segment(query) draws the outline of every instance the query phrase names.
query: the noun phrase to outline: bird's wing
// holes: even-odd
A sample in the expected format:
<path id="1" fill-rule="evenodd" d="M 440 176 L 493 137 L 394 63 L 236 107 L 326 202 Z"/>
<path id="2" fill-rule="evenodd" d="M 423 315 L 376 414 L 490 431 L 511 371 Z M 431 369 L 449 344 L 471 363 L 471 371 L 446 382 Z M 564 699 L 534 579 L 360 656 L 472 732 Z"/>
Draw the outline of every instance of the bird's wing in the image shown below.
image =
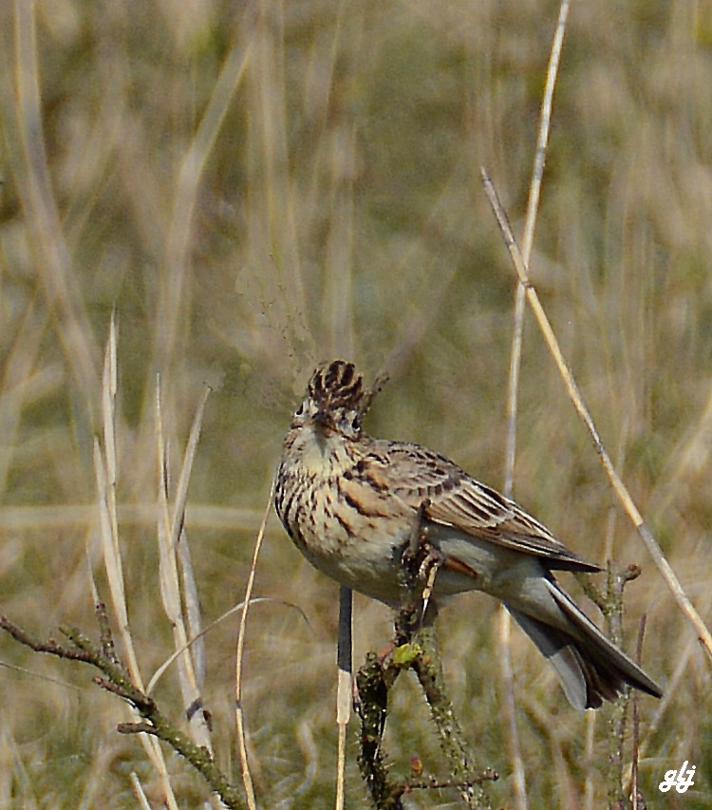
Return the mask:
<path id="1" fill-rule="evenodd" d="M 417 508 L 426 501 L 425 513 L 428 519 L 437 523 L 452 526 L 465 533 L 480 539 L 484 539 L 511 549 L 545 558 L 552 568 L 586 571 L 599 571 L 599 567 L 580 558 L 554 537 L 548 529 L 528 514 L 513 501 L 474 479 L 447 458 L 415 444 L 387 443 L 374 442 L 374 449 L 369 466 L 370 475 L 411 507 Z"/>

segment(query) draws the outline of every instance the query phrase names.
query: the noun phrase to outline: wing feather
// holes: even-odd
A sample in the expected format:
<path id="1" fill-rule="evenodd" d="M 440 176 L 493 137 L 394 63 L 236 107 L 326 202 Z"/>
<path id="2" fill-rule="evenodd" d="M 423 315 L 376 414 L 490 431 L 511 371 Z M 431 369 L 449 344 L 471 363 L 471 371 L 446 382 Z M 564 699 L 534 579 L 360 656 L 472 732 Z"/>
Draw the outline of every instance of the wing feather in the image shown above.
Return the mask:
<path id="1" fill-rule="evenodd" d="M 479 539 L 485 539 L 508 548 L 544 558 L 551 567 L 585 571 L 598 571 L 599 567 L 580 558 L 554 537 L 548 529 L 511 500 L 473 478 L 458 466 L 443 456 L 415 444 L 373 441 L 373 451 L 369 457 L 371 474 L 409 506 L 417 509 L 426 498 L 429 502 L 426 511 L 427 517 L 434 522 L 452 526 L 463 532 Z"/>

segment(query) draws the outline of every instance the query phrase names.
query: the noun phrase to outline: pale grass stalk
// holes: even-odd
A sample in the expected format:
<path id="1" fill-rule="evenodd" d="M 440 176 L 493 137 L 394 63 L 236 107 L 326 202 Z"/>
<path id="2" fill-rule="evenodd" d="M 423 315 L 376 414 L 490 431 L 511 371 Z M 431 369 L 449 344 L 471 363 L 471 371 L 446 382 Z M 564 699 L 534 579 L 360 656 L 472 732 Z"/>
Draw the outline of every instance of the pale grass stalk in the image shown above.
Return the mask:
<path id="1" fill-rule="evenodd" d="M 691 659 L 698 649 L 697 638 L 689 638 L 684 648 L 676 657 L 677 661 L 673 672 L 667 683 L 664 697 L 657 703 L 646 727 L 645 732 L 640 741 L 638 757 L 639 763 L 643 763 L 649 747 L 669 709 L 679 697 L 684 688 L 682 683 Z M 625 792 L 630 793 L 632 781 L 632 767 L 628 763 L 625 773 L 624 780 Z M 712 607 L 712 599 L 706 598 L 702 606 L 702 612 L 707 615 Z M 712 677 L 708 672 L 707 681 L 708 687 L 712 687 Z"/>
<path id="2" fill-rule="evenodd" d="M 523 244 L 524 262 L 528 264 L 531 255 L 550 128 L 552 104 L 569 7 L 569 0 L 562 0 L 556 29 L 550 52 L 545 88 L 541 104 L 538 134 L 528 201 Z M 526 780 L 516 719 L 514 688 L 511 661 L 511 617 L 505 606 L 499 606 L 499 629 L 501 670 L 505 694 L 504 707 L 509 733 L 509 747 L 512 764 L 515 806 L 520 810 L 527 810 L 528 804 Z M 525 287 L 518 281 L 515 296 L 514 322 L 509 374 L 507 406 L 507 436 L 504 493 L 508 497 L 512 497 L 516 451 L 516 430 L 525 302 Z"/>
<path id="3" fill-rule="evenodd" d="M 685 434 L 671 453 L 667 468 L 671 472 L 660 476 L 659 483 L 650 497 L 650 501 L 655 504 L 655 516 L 667 513 L 671 503 L 679 493 L 679 488 L 683 483 L 686 475 L 709 468 L 709 460 L 712 453 L 712 386 L 710 386 L 709 396 L 698 420 Z"/>
<path id="4" fill-rule="evenodd" d="M 146 796 L 138 776 L 135 771 L 131 771 L 130 775 L 130 779 L 133 791 L 140 806 L 141 810 L 151 810 L 151 806 Z"/>
<path id="5" fill-rule="evenodd" d="M 256 803 L 253 782 L 248 757 L 245 720 L 242 702 L 243 688 L 244 649 L 247 619 L 253 591 L 257 564 L 273 499 L 277 475 L 273 475 L 269 494 L 260 527 L 256 539 L 247 583 L 245 591 L 244 606 L 241 616 L 238 632 L 236 651 L 235 678 L 235 706 L 238 747 L 241 766 L 242 778 L 249 810 L 256 810 Z"/>
<path id="6" fill-rule="evenodd" d="M 551 715 L 544 710 L 539 703 L 525 695 L 522 701 L 531 719 L 538 727 L 541 734 L 548 739 L 551 752 L 551 761 L 556 775 L 555 782 L 558 787 L 559 797 L 558 805 L 565 810 L 578 807 L 578 798 L 571 772 L 563 753 L 558 724 L 551 722 Z"/>
<path id="7" fill-rule="evenodd" d="M 177 549 L 184 604 L 185 620 L 190 638 L 198 642 L 193 646 L 192 655 L 197 687 L 200 692 L 204 690 L 207 664 L 205 646 L 203 641 L 201 608 L 199 595 L 186 528 L 182 529 Z"/>
<path id="8" fill-rule="evenodd" d="M 511 616 L 503 605 L 498 610 L 499 626 L 500 672 L 504 694 L 502 702 L 502 707 L 508 735 L 508 746 L 512 769 L 513 796 L 516 807 L 522 810 L 526 810 L 528 803 L 526 784 L 526 779 L 517 724 L 516 706 L 513 675 L 511 659 Z"/>
<path id="9" fill-rule="evenodd" d="M 679 609 L 693 627 L 708 656 L 712 660 L 712 635 L 687 595 L 654 536 L 648 527 L 623 482 L 616 471 L 604 446 L 572 374 L 563 356 L 557 338 L 542 306 L 537 293 L 528 276 L 528 270 L 512 232 L 508 219 L 490 177 L 483 167 L 482 174 L 485 190 L 496 217 L 513 264 L 520 280 L 525 286 L 526 296 L 573 405 L 590 434 L 594 447 L 614 490 L 626 513 L 635 527 L 671 593 Z"/>
<path id="10" fill-rule="evenodd" d="M 550 53 L 545 87 L 540 110 L 538 134 L 528 200 L 522 250 L 525 265 L 529 266 L 532 248 L 550 128 L 552 105 L 569 8 L 569 0 L 562 0 L 556 29 Z M 505 481 L 505 494 L 511 497 L 516 449 L 516 424 L 525 298 L 525 289 L 520 280 L 517 284 L 515 300 L 514 329 L 510 365 L 507 411 L 508 421 Z"/>
<path id="11" fill-rule="evenodd" d="M 168 505 L 169 490 L 168 459 L 164 435 L 160 379 L 156 383 L 156 437 L 159 480 L 157 533 L 159 545 L 159 565 L 160 589 L 164 610 L 172 627 L 175 648 L 182 651 L 178 661 L 179 682 L 185 710 L 188 714 L 190 734 L 198 745 L 206 747 L 212 754 L 212 744 L 209 730 L 203 713 L 200 709 L 192 710 L 201 703 L 200 690 L 188 641 L 189 633 L 186 626 L 181 603 L 181 588 L 177 556 L 177 544 L 180 538 L 185 542 L 183 530 L 188 485 L 205 404 L 210 389 L 204 392 L 196 412 L 179 479 L 174 507 L 172 516 Z"/>
<path id="12" fill-rule="evenodd" d="M 306 761 L 305 768 L 305 775 L 303 781 L 294 791 L 295 798 L 301 795 L 309 789 L 313 784 L 318 772 L 319 752 L 315 740 L 311 723 L 308 718 L 300 721 L 297 731 L 297 738 L 302 752 Z"/>
<path id="13" fill-rule="evenodd" d="M 583 810 L 594 810 L 594 785 L 598 775 L 594 763 L 594 750 L 595 734 L 597 713 L 593 711 L 587 711 L 585 717 L 585 753 L 586 773 L 584 785 Z"/>
<path id="14" fill-rule="evenodd" d="M 102 388 L 102 406 L 106 453 L 104 458 L 96 436 L 94 442 L 94 459 L 99 503 L 100 535 L 105 567 L 114 615 L 123 645 L 128 671 L 135 686 L 143 691 L 143 683 L 129 625 L 116 508 L 116 472 L 117 468 L 115 436 L 115 396 L 117 388 L 116 337 L 115 321 L 112 316 L 108 343 L 106 347 Z M 178 810 L 164 756 L 157 739 L 148 735 L 140 735 L 141 742 L 160 778 L 169 810 Z"/>
<path id="15" fill-rule="evenodd" d="M 347 728 L 350 720 L 353 696 L 352 663 L 353 654 L 352 641 L 352 619 L 353 597 L 352 590 L 345 586 L 341 586 L 339 602 L 339 631 L 337 655 L 337 700 L 336 713 L 338 748 L 337 753 L 337 768 L 335 810 L 343 810 L 345 802 L 345 784 Z"/>
<path id="16" fill-rule="evenodd" d="M 118 478 L 118 469 L 116 443 L 116 398 L 118 387 L 117 351 L 118 332 L 116 325 L 115 312 L 112 312 L 110 323 L 109 338 L 106 348 L 102 381 L 102 394 L 101 399 L 102 409 L 105 467 L 107 482 L 107 494 L 112 546 L 114 559 L 120 560 L 120 555 L 116 490 Z M 124 585 L 122 569 L 120 565 L 115 573 L 117 577 L 122 599 L 124 599 Z"/>
<path id="17" fill-rule="evenodd" d="M 193 421 L 178 482 L 172 519 L 171 547 L 177 550 L 188 634 L 193 638 L 200 639 L 202 623 L 198 591 L 185 525 L 185 512 L 189 480 L 200 434 L 207 399 L 211 391 L 210 387 L 206 387 L 202 396 Z M 201 641 L 192 648 L 193 665 L 195 672 L 196 687 L 199 693 L 204 686 L 205 666 L 205 652 L 204 645 Z"/>
<path id="18" fill-rule="evenodd" d="M 0 434 L 2 438 L 0 445 L 0 494 L 5 491 L 8 474 L 12 461 L 22 411 L 37 394 L 41 396 L 48 394 L 47 381 L 42 381 L 42 372 L 33 374 L 40 344 L 45 331 L 47 320 L 46 311 L 37 312 L 35 302 L 31 300 L 22 319 L 12 345 L 7 356 L 0 386 Z M 48 381 L 50 390 L 60 384 L 61 378 L 56 374 Z"/>
<path id="19" fill-rule="evenodd" d="M 90 324 L 71 264 L 51 183 L 51 178 L 42 128 L 42 105 L 39 75 L 36 21 L 36 3 L 29 0 L 15 0 L 14 8 L 15 70 L 15 91 L 12 101 L 21 147 L 21 155 L 17 155 L 19 172 L 24 171 L 24 177 L 18 177 L 17 189 L 21 198 L 30 235 L 29 242 L 35 254 L 35 266 L 45 290 L 49 306 L 56 306 L 60 315 L 55 321 L 62 347 L 79 389 L 86 392 L 96 390 L 98 378 L 95 362 L 96 348 Z"/>
<path id="20" fill-rule="evenodd" d="M 348 167 L 353 162 L 356 151 L 356 126 L 352 120 L 349 127 L 344 127 L 348 132 L 340 146 L 334 145 L 334 164 L 332 168 L 332 212 L 330 233 L 327 249 L 328 278 L 325 298 L 328 308 L 330 355 L 352 357 L 354 352 L 352 257 L 353 235 L 353 173 Z M 350 721 L 353 690 L 352 637 L 352 620 L 353 598 L 351 590 L 343 586 L 340 588 L 337 651 L 337 698 L 336 702 L 337 748 L 335 809 L 343 810 L 345 802 L 346 746 L 348 725 Z M 337 26 L 337 39 L 340 30 Z"/>
<path id="21" fill-rule="evenodd" d="M 97 521 L 97 505 L 77 504 L 59 505 L 8 506 L 0 508 L 0 530 L 7 531 L 46 530 L 57 530 L 74 526 L 91 528 Z M 192 504 L 190 511 L 191 526 L 211 529 L 256 532 L 260 524 L 261 513 L 257 510 L 221 507 L 210 504 Z M 155 526 L 155 503 L 117 504 L 119 521 L 125 525 Z"/>
<path id="22" fill-rule="evenodd" d="M 206 165 L 230 105 L 241 82 L 250 58 L 250 45 L 242 49 L 233 43 L 226 57 L 197 130 L 179 168 L 171 219 L 166 242 L 165 275 L 159 313 L 160 328 L 156 333 L 156 367 L 166 369 L 170 367 L 170 354 L 176 344 L 176 335 L 181 313 L 181 303 L 187 266 L 194 214 L 200 182 Z"/>
<path id="23" fill-rule="evenodd" d="M 39 810 L 39 806 L 34 795 L 35 792 L 34 781 L 28 773 L 22 758 L 22 752 L 14 739 L 8 735 L 5 739 L 11 756 L 7 758 L 12 760 L 12 767 L 8 769 L 12 775 L 13 789 L 13 804 L 17 804 L 18 792 L 22 799 L 22 804 L 23 810 Z"/>
<path id="24" fill-rule="evenodd" d="M 324 299 L 328 314 L 329 333 L 328 338 L 329 354 L 333 356 L 352 357 L 354 349 L 353 299 L 352 262 L 354 204 L 353 199 L 353 172 L 349 167 L 354 163 L 357 149 L 355 125 L 352 121 L 349 127 L 344 126 L 338 143 L 334 143 L 333 150 L 332 180 L 333 186 L 329 236 L 327 246 L 326 264 L 329 269 L 324 290 Z"/>
<path id="25" fill-rule="evenodd" d="M 188 639 L 184 647 L 176 649 L 156 670 L 150 679 L 146 688 L 146 694 L 151 695 L 163 674 L 180 655 L 187 649 L 226 619 L 243 609 L 245 602 L 240 602 L 232 607 L 202 629 L 194 636 Z M 308 619 L 299 606 L 289 602 L 269 597 L 256 597 L 251 600 L 251 605 L 262 603 L 281 604 L 297 610 L 309 627 Z"/>
<path id="26" fill-rule="evenodd" d="M 34 671 L 23 667 L 8 663 L 4 661 L 0 661 L 0 668 L 2 668 L 20 675 L 33 677 L 48 683 L 51 683 L 76 692 L 83 693 L 83 689 L 71 683 L 52 676 L 49 676 L 43 673 Z"/>
<path id="27" fill-rule="evenodd" d="M 248 237 L 255 261 L 273 268 L 281 292 L 278 319 L 290 346 L 302 346 L 310 356 L 317 350 L 312 332 L 305 319 L 309 306 L 300 251 L 301 234 L 296 221 L 298 216 L 288 169 L 290 158 L 287 135 L 290 130 L 286 101 L 285 12 L 284 3 L 262 3 L 256 5 L 254 29 L 250 32 L 253 44 L 254 70 L 249 71 L 254 101 L 254 143 L 256 163 L 260 168 L 254 179 L 261 184 L 257 193 L 261 198 L 255 219 L 256 227 Z M 280 340 L 278 350 L 282 355 L 285 347 Z"/>

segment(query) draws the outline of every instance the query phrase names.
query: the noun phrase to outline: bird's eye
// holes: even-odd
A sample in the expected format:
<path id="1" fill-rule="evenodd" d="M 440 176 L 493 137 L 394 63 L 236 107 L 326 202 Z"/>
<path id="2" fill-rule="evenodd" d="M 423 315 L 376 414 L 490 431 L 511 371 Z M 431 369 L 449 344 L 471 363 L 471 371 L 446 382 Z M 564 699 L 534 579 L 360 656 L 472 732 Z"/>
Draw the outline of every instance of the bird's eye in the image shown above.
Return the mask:
<path id="1" fill-rule="evenodd" d="M 299 417 L 303 415 L 304 411 L 304 403 L 301 403 L 297 410 L 295 411 L 294 415 L 295 417 Z"/>
<path id="2" fill-rule="evenodd" d="M 357 431 L 360 429 L 360 419 L 358 415 L 357 415 L 352 418 L 351 426 L 352 430 Z"/>

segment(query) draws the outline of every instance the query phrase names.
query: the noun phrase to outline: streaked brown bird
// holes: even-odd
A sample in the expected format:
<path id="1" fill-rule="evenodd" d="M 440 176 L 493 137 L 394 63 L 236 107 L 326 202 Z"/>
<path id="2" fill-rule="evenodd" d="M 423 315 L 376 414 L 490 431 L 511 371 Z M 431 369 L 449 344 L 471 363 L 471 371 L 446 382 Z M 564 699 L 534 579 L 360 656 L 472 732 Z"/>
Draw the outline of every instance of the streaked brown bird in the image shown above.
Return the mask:
<path id="1" fill-rule="evenodd" d="M 595 708 L 619 694 L 626 684 L 659 698 L 662 690 L 629 657 L 613 645 L 558 584 L 552 572 L 558 570 L 595 572 L 601 569 L 567 549 L 549 530 L 509 499 L 476 480 L 449 459 L 419 445 L 371 438 L 363 431 L 362 421 L 372 396 L 352 363 L 336 360 L 315 369 L 303 401 L 295 413 L 284 442 L 275 495 L 276 510 L 292 540 L 315 567 L 343 585 L 397 608 L 403 596 L 398 569 L 419 513 L 429 542 L 441 559 L 432 596 L 436 604 L 455 594 L 478 589 L 502 601 L 527 635 L 555 668 L 569 702 L 577 709 Z"/>

